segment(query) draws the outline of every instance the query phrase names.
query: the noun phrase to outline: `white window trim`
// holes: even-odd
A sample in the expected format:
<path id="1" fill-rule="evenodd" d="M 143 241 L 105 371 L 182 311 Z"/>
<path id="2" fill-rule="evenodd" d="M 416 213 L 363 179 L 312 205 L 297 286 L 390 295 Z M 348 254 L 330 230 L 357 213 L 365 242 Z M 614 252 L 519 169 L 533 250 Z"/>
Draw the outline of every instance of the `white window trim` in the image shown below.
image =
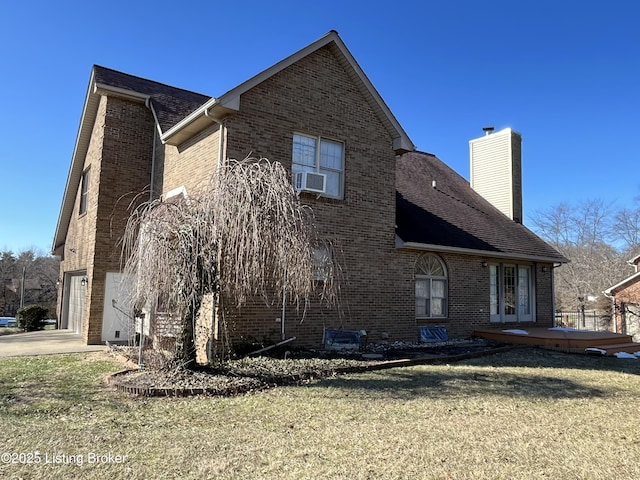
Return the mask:
<path id="1" fill-rule="evenodd" d="M 163 200 L 167 200 L 171 198 L 176 196 L 181 195 L 185 198 L 187 198 L 188 197 L 186 189 L 183 185 L 173 189 L 167 192 L 162 196 Z"/>
<path id="2" fill-rule="evenodd" d="M 491 323 L 528 323 L 536 321 L 536 313 L 535 309 L 536 301 L 535 282 L 533 265 L 524 263 L 505 263 L 491 262 L 490 267 L 497 267 L 498 310 L 498 314 L 491 314 L 491 304 L 489 309 L 490 317 Z M 504 309 L 504 267 L 508 266 L 515 267 L 515 286 L 516 304 L 518 308 L 516 308 L 516 313 L 512 315 L 505 314 Z M 524 268 L 528 269 L 528 296 L 530 313 L 524 314 L 520 311 L 518 297 L 519 292 L 520 270 Z M 491 280 L 491 270 L 489 274 Z"/>
<path id="3" fill-rule="evenodd" d="M 338 199 L 344 199 L 345 166 L 345 145 L 344 141 L 328 137 L 317 135 L 312 135 L 294 131 L 292 138 L 292 149 L 295 136 L 307 137 L 316 140 L 314 173 L 322 173 L 320 166 L 320 153 L 321 149 L 320 147 L 322 140 L 325 140 L 341 144 L 342 146 L 342 168 L 341 170 L 323 167 L 323 170 L 340 174 L 339 194 L 337 196 L 326 193 L 320 195 L 324 197 Z M 292 165 L 303 165 L 295 163 L 292 155 Z"/>
<path id="4" fill-rule="evenodd" d="M 414 286 L 417 279 L 429 280 L 429 287 L 431 294 L 433 291 L 432 284 L 434 280 L 440 280 L 444 281 L 444 297 L 437 297 L 443 299 L 443 315 L 439 316 L 435 316 L 431 315 L 431 307 L 430 310 L 429 315 L 421 315 L 415 314 L 415 318 L 419 320 L 434 319 L 440 320 L 448 318 L 448 306 L 449 298 L 448 291 L 449 287 L 448 280 L 448 275 L 445 263 L 441 258 L 434 254 L 424 254 L 416 259 L 416 264 L 414 264 Z M 423 256 L 431 256 L 439 261 L 442 267 L 444 274 L 443 276 L 431 275 L 426 275 L 415 273 L 417 263 Z M 429 298 L 433 299 L 432 293 Z M 417 298 L 414 292 L 414 299 Z M 430 301 L 430 308 L 432 304 Z"/>
<path id="5" fill-rule="evenodd" d="M 81 177 L 80 194 L 80 199 L 78 211 L 79 215 L 83 215 L 87 213 L 89 205 L 88 206 L 89 201 L 88 201 L 90 185 L 90 174 L 91 168 L 89 167 L 84 170 Z"/>

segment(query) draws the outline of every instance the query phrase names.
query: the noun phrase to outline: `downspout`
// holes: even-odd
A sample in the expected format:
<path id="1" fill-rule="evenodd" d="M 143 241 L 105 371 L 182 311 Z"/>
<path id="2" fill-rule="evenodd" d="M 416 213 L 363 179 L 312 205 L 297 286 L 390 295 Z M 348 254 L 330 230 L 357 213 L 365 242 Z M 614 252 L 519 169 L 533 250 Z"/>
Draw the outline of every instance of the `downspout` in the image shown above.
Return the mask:
<path id="1" fill-rule="evenodd" d="M 150 193 L 149 201 L 153 201 L 154 195 L 155 168 L 156 158 L 156 140 L 157 136 L 154 128 L 153 146 L 152 155 L 151 170 Z"/>
<path id="2" fill-rule="evenodd" d="M 219 134 L 218 157 L 217 162 L 216 171 L 219 170 L 222 165 L 224 158 L 224 145 L 225 123 L 225 118 L 220 119 L 213 116 L 210 112 L 208 108 L 204 112 L 205 117 L 209 118 L 213 122 L 219 124 Z"/>
<path id="3" fill-rule="evenodd" d="M 556 310 L 555 287 L 555 276 L 554 269 L 563 264 L 560 264 L 556 265 L 557 264 L 552 264 L 551 273 L 551 289 L 552 311 L 553 319 L 552 324 L 555 328 L 556 326 Z"/>
<path id="4" fill-rule="evenodd" d="M 152 159 L 151 168 L 150 191 L 150 201 L 152 201 L 154 197 L 154 187 L 156 164 L 156 142 L 157 136 L 161 136 L 162 133 L 157 116 L 152 104 L 151 103 L 151 97 L 148 97 L 145 101 L 145 105 L 152 113 L 154 120 L 154 133 L 153 142 Z"/>
<path id="5" fill-rule="evenodd" d="M 282 299 L 281 322 L 281 340 L 285 340 L 285 326 L 286 304 L 286 287 L 287 273 L 285 269 L 285 281 L 283 285 L 282 294 Z"/>
<path id="6" fill-rule="evenodd" d="M 211 315 L 210 324 L 212 339 L 211 337 L 207 343 L 207 359 L 210 364 L 213 359 L 213 339 L 217 340 L 219 336 L 218 333 L 219 328 L 218 321 L 221 302 L 220 299 L 220 289 L 218 286 L 218 291 L 216 296 L 214 308 L 211 309 Z M 209 109 L 205 109 L 204 114 L 209 119 L 218 124 L 219 127 L 218 131 L 219 135 L 218 150 L 218 154 L 216 168 L 216 182 L 218 182 L 218 173 L 222 166 L 224 161 L 224 148 L 225 150 L 224 138 L 226 133 L 225 118 L 219 119 L 210 114 Z M 218 273 L 218 278 L 220 278 L 221 259 L 222 251 L 219 243 L 217 254 L 216 266 Z"/>
<path id="7" fill-rule="evenodd" d="M 156 113 L 151 102 L 151 97 L 147 97 L 145 101 L 145 107 L 151 111 L 154 121 L 154 126 L 151 163 L 151 170 L 149 201 L 153 201 L 154 197 L 154 187 L 156 164 L 156 142 L 157 136 L 161 136 L 162 132 L 158 120 Z M 145 318 L 147 315 L 143 314 L 140 321 L 140 336 L 138 358 L 138 364 L 141 368 L 143 366 L 142 359 L 142 353 L 145 337 L 144 330 L 145 332 Z M 149 312 L 149 317 L 148 321 L 150 326 L 151 319 L 155 314 L 155 305 L 152 305 Z"/>

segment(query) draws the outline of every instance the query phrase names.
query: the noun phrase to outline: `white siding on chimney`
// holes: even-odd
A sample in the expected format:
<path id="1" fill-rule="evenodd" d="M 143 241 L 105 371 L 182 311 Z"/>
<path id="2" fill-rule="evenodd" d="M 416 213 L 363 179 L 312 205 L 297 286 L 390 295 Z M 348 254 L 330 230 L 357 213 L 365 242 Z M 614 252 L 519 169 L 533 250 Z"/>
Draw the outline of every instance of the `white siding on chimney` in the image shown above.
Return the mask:
<path id="1" fill-rule="evenodd" d="M 470 155 L 471 167 L 470 171 L 471 187 L 506 215 L 517 222 L 522 222 L 522 194 L 521 171 L 521 138 L 518 133 L 508 128 L 470 141 Z"/>

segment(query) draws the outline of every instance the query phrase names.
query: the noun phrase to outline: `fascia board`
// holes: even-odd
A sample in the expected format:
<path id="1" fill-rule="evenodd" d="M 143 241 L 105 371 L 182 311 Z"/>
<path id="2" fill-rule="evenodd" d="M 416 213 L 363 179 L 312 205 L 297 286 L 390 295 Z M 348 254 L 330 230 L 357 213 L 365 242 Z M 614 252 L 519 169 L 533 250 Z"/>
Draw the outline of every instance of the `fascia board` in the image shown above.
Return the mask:
<path id="1" fill-rule="evenodd" d="M 640 255 L 638 255 L 634 257 L 627 261 L 627 263 L 631 265 L 635 265 L 640 259 Z"/>
<path id="2" fill-rule="evenodd" d="M 616 292 L 623 288 L 640 280 L 640 272 L 638 272 L 633 275 L 623 280 L 617 284 L 605 290 L 604 293 L 608 295 L 615 295 Z"/>
<path id="3" fill-rule="evenodd" d="M 98 83 L 94 83 L 93 94 L 108 96 L 116 96 L 121 98 L 125 98 L 131 100 L 146 103 L 150 96 L 150 95 L 143 94 L 138 92 L 118 87 L 115 87 Z"/>
<path id="4" fill-rule="evenodd" d="M 414 242 L 404 242 L 400 237 L 396 236 L 396 248 L 402 250 L 409 250 L 432 251 L 444 253 L 454 253 L 477 256 L 515 260 L 522 260 L 542 262 L 553 263 L 568 263 L 568 259 L 564 257 L 551 257 L 503 252 L 484 250 L 462 248 L 431 244 L 426 244 Z"/>
<path id="5" fill-rule="evenodd" d="M 66 183 L 52 247 L 52 252 L 56 252 L 65 242 L 68 228 L 78 188 L 83 166 L 98 108 L 100 95 L 94 94 L 95 76 L 95 71 L 92 69 L 90 80 L 82 112 Z"/>

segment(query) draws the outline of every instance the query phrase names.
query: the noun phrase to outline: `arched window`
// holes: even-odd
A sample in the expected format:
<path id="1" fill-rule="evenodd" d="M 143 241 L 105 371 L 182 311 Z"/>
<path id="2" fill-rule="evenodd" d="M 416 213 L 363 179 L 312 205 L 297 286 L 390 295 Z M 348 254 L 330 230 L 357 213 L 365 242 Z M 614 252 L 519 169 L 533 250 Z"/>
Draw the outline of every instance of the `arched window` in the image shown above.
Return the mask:
<path id="1" fill-rule="evenodd" d="M 424 254 L 417 259 L 415 266 L 415 291 L 416 313 L 416 318 L 442 318 L 447 316 L 447 274 L 445 266 L 439 257 L 433 254 Z"/>

